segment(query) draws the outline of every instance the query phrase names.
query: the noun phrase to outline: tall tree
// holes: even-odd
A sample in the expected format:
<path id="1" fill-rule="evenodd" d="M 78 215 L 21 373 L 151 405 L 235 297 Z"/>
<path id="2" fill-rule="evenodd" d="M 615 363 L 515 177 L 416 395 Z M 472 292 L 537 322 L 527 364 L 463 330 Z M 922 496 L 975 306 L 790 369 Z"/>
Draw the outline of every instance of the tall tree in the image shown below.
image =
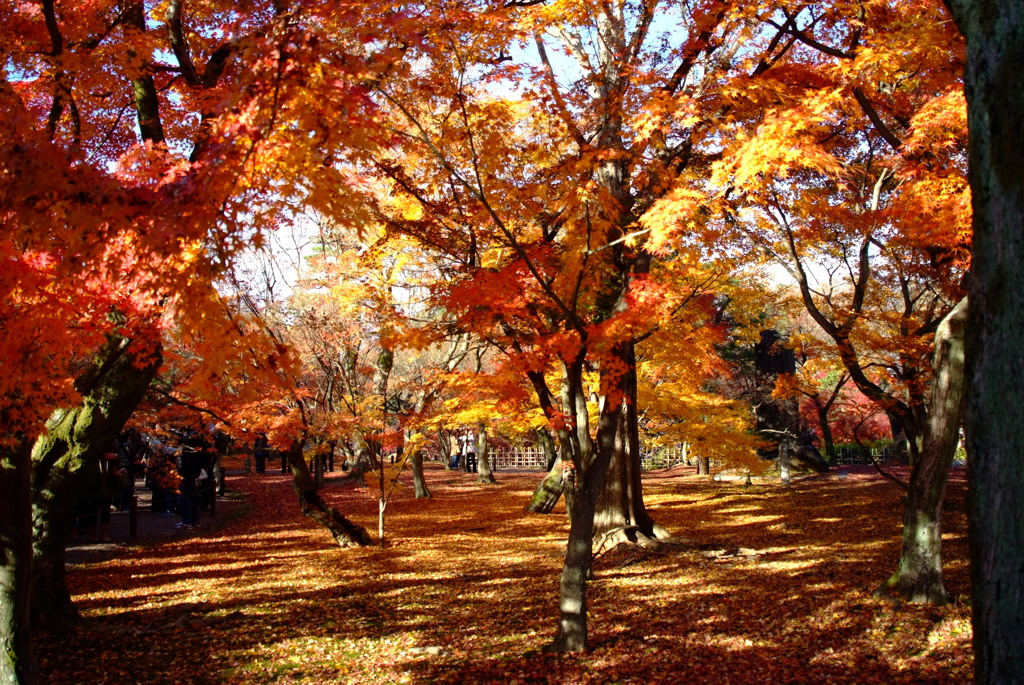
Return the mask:
<path id="1" fill-rule="evenodd" d="M 1024 4 L 1018 0 L 999 2 L 949 0 L 949 5 L 967 41 L 966 88 L 970 137 L 970 181 L 973 194 L 974 226 L 970 288 L 971 308 L 966 349 L 968 369 L 967 432 L 969 460 L 969 513 L 971 549 L 975 666 L 977 683 L 1024 683 L 1024 655 L 1019 647 L 1019 637 L 1024 629 L 1024 560 L 1024 481 L 1018 477 L 1024 447 L 1021 420 L 1021 387 L 1012 371 L 1018 367 L 1024 324 L 1024 278 L 1020 266 L 1024 257 L 1024 172 L 1018 158 L 1024 147 L 1024 127 L 1021 115 L 1024 94 L 1021 71 L 1016 67 L 1024 57 Z"/>
<path id="2" fill-rule="evenodd" d="M 411 47 L 408 71 L 380 81 L 375 94 L 389 116 L 402 151 L 375 161 L 390 198 L 404 198 L 400 212 L 391 201 L 375 205 L 387 230 L 413 236 L 439 253 L 459 279 L 438 298 L 466 330 L 472 329 L 516 357 L 531 381 L 558 366 L 561 388 L 537 393 L 570 464 L 571 531 L 563 574 L 560 629 L 551 649 L 570 652 L 587 648 L 585 591 L 597 510 L 616 509 L 616 516 L 602 517 L 602 527 L 624 522 L 651 539 L 661 534 L 643 508 L 639 477 L 636 363 L 638 341 L 660 325 L 669 325 L 684 298 L 662 274 L 687 269 L 696 282 L 714 243 L 683 239 L 686 231 L 700 232 L 707 220 L 697 210 L 717 143 L 718 80 L 744 71 L 731 63 L 745 37 L 749 9 L 734 12 L 726 2 L 707 2 L 683 14 L 683 26 L 664 31 L 654 18 L 683 4 L 567 2 L 557 8 L 508 5 L 504 18 L 492 11 L 451 16 L 430 44 Z M 516 40 L 532 40 L 536 52 L 530 65 L 510 59 Z M 609 482 L 625 496 L 598 497 Z M 615 478 L 604 478 L 614 463 Z M 503 94 L 494 84 L 509 83 Z"/>
<path id="3" fill-rule="evenodd" d="M 76 5 L 48 1 L 2 8 L 5 58 L 0 70 L 0 167 L 0 210 L 5 226 L 0 245 L 5 264 L 0 312 L 6 334 L 0 344 L 0 359 L 6 360 L 0 408 L 5 461 L 3 500 L 11 506 L 0 548 L 4 572 L 0 637 L 6 647 L 0 679 L 17 682 L 32 681 L 25 617 L 30 594 L 22 583 L 31 569 L 24 545 L 31 540 L 29 500 L 30 464 L 25 459 L 55 413 L 84 401 L 76 380 L 87 360 L 118 337 L 151 352 L 160 314 L 173 313 L 182 327 L 201 331 L 209 287 L 243 245 L 279 223 L 302 198 L 316 195 L 320 185 L 339 186 L 347 174 L 324 167 L 309 131 L 326 129 L 308 121 L 308 95 L 317 98 L 318 111 L 356 115 L 369 107 L 360 90 L 369 60 L 361 36 L 333 33 L 331 45 L 354 60 L 336 64 L 329 80 L 318 69 L 314 30 L 371 23 L 312 3 L 260 2 L 239 10 L 230 2 L 187 3 L 170 1 L 149 12 L 142 0 L 106 1 Z M 339 130 L 365 140 L 374 134 L 367 128 Z M 97 406 L 131 405 L 105 397 Z M 149 368 L 149 359 L 139 358 L 137 369 Z M 104 439 L 94 430 L 90 442 Z M 117 432 L 112 419 L 105 430 Z"/>

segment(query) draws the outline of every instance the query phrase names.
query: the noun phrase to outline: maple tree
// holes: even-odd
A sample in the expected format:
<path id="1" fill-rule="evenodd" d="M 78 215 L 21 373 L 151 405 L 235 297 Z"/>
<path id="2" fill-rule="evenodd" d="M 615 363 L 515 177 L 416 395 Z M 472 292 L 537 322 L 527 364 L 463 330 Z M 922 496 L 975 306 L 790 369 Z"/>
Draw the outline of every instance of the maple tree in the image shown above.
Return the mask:
<path id="1" fill-rule="evenodd" d="M 314 84 L 304 68 L 317 45 L 308 29 L 322 20 L 358 26 L 342 12 L 323 13 L 313 4 L 258 3 L 244 12 L 234 12 L 234 3 L 190 3 L 187 17 L 180 2 L 169 2 L 149 13 L 141 0 L 79 4 L 46 1 L 38 5 L 24 3 L 3 8 L 4 27 L 9 33 L 0 88 L 3 134 L 3 311 L 5 335 L 0 355 L 18 370 L 5 378 L 1 413 L 3 420 L 4 561 L 2 573 L 3 638 L 6 645 L 0 673 L 7 681 L 32 682 L 32 658 L 28 635 L 32 500 L 29 475 L 35 438 L 48 429 L 50 445 L 39 444 L 35 459 L 39 467 L 72 471 L 106 447 L 156 367 L 163 317 L 171 313 L 181 326 L 202 331 L 206 289 L 246 240 L 256 239 L 288 214 L 289 203 L 341 179 L 310 160 L 308 132 L 279 125 L 292 114 L 303 114 Z M 329 83 L 320 77 L 319 109 L 355 114 L 365 108 L 358 93 L 365 59 L 338 67 Z M 339 132 L 364 137 L 373 134 L 364 128 Z M 53 478 L 55 489 L 72 478 Z M 289 176 L 288 193 L 279 179 Z"/>
<path id="2" fill-rule="evenodd" d="M 750 116 L 757 116 L 756 132 L 737 136 L 720 182 L 729 185 L 737 214 L 726 216 L 738 230 L 789 270 L 809 314 L 833 341 L 845 368 L 858 389 L 887 412 L 897 415 L 908 437 L 913 468 L 904 520 L 904 548 L 896 571 L 882 587 L 914 601 L 943 602 L 948 598 L 941 579 L 941 505 L 945 478 L 954 455 L 962 413 L 963 365 L 962 340 L 968 305 L 961 284 L 966 266 L 970 198 L 965 179 L 966 125 L 958 66 L 962 61 L 962 46 L 940 3 L 887 3 L 869 6 L 840 2 L 786 15 L 776 23 L 796 43 L 764 77 L 750 97 L 769 101 Z M 871 379 L 870 368 L 886 371 L 888 384 Z M 915 36 L 916 51 L 904 49 L 909 36 Z M 824 273 L 816 277 L 811 262 Z"/>
<path id="3" fill-rule="evenodd" d="M 685 230 L 699 231 L 698 186 L 715 146 L 713 117 L 695 113 L 716 108 L 713 96 L 704 97 L 744 37 L 745 12 L 730 12 L 724 3 L 710 3 L 688 16 L 669 60 L 662 60 L 658 41 L 670 38 L 652 26 L 656 5 L 561 3 L 547 7 L 509 7 L 503 21 L 487 13 L 451 14 L 450 25 L 414 50 L 407 72 L 382 81 L 376 94 L 393 122 L 402 153 L 376 160 L 376 171 L 402 203 L 376 206 L 388 230 L 409 235 L 434 248 L 459 275 L 445 293 L 444 305 L 464 329 L 473 329 L 516 358 L 530 380 L 560 442 L 573 521 L 562 581 L 562 613 L 553 650 L 573 652 L 587 647 L 585 586 L 593 538 L 612 530 L 649 539 L 668 535 L 645 511 L 640 487 L 636 365 L 638 342 L 686 308 L 686 292 L 673 287 L 671 275 L 688 272 L 693 283 L 706 278 L 707 245 L 679 239 Z M 534 41 L 535 62 L 523 64 L 510 57 L 515 41 Z M 496 83 L 529 83 L 509 98 Z M 553 392 L 546 383 L 553 367 L 561 390 Z M 590 371 L 601 402 L 590 405 Z M 550 55 L 555 49 L 572 61 L 570 69 Z"/>
<path id="4" fill-rule="evenodd" d="M 915 600 L 944 601 L 938 519 L 961 410 L 968 216 L 960 43 L 939 2 L 832 2 L 789 9 L 773 4 L 556 1 L 331 7 L 308 0 L 251 3 L 103 1 L 81 6 L 48 0 L 0 10 L 12 37 L 1 78 L 0 211 L 11 230 L 0 236 L 2 360 L 17 360 L 0 396 L 4 553 L 0 574 L 1 637 L 10 643 L 0 676 L 31 682 L 27 583 L 34 567 L 39 620 L 69 621 L 75 614 L 64 585 L 62 553 L 78 471 L 114 437 L 160 367 L 189 376 L 179 400 L 270 435 L 288 459 L 301 504 L 343 544 L 369 539 L 321 498 L 304 454 L 351 443 L 356 461 L 377 469 L 379 534 L 383 540 L 387 480 L 380 448 L 408 445 L 418 494 L 427 494 L 417 428 L 471 425 L 477 430 L 482 482 L 493 481 L 487 459 L 487 433 L 534 431 L 555 462 L 530 507 L 549 511 L 564 491 L 570 518 L 554 652 L 588 649 L 587 586 L 595 540 L 633 539 L 652 546 L 670 534 L 646 509 L 640 476 L 641 428 L 749 468 L 755 464 L 742 405 L 711 391 L 708 379 L 726 369 L 715 349 L 723 334 L 713 300 L 752 259 L 737 235 L 789 266 L 807 311 L 830 337 L 852 383 L 906 428 L 913 462 L 899 569 L 887 585 Z M 305 209 L 360 237 L 362 255 L 345 246 L 319 254 L 323 279 L 291 300 L 298 320 L 273 316 L 244 295 L 229 305 L 216 288 L 246 243 L 263 244 L 267 231 L 291 225 Z M 393 297 L 394 280 L 370 284 L 368 273 L 401 273 L 409 259 L 421 262 L 433 320 L 412 322 Z M 411 362 L 430 349 L 432 369 Z M 346 293 L 321 299 L 323 285 Z M 531 390 L 537 411 L 523 412 Z M 352 318 L 377 311 L 359 327 Z"/>

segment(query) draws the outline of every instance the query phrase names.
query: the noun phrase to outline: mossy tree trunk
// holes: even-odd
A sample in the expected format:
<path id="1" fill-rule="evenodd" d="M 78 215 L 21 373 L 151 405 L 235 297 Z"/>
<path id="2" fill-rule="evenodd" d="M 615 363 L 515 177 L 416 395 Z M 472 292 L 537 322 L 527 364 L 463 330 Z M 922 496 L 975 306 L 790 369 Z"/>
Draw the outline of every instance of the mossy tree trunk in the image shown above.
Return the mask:
<path id="1" fill-rule="evenodd" d="M 160 346 L 146 349 L 141 343 L 114 337 L 97 355 L 92 368 L 75 383 L 83 399 L 79 406 L 54 411 L 47 424 L 47 432 L 36 440 L 32 450 L 33 470 L 33 554 L 32 616 L 35 626 L 57 631 L 71 628 L 80 619 L 66 586 L 65 571 L 65 555 L 81 484 L 80 475 L 84 466 L 95 464 L 117 439 L 127 421 L 144 396 L 161 363 Z"/>
<path id="2" fill-rule="evenodd" d="M 968 313 L 967 298 L 963 298 L 943 320 L 936 333 L 928 417 L 923 434 L 922 447 L 912 469 L 905 510 L 901 554 L 896 572 L 877 590 L 879 594 L 891 593 L 913 602 L 945 604 L 949 598 L 942 576 L 941 547 L 941 513 L 948 473 L 955 454 L 964 407 L 965 375 L 964 337 Z"/>

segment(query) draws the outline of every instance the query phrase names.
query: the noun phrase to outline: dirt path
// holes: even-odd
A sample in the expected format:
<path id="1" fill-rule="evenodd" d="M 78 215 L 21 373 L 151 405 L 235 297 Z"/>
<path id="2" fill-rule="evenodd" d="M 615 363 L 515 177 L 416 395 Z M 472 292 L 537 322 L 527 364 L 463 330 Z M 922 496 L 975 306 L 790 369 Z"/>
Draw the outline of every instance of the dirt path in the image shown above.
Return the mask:
<path id="1" fill-rule="evenodd" d="M 242 477 L 240 471 L 227 471 L 226 494 L 217 498 L 214 512 L 202 511 L 200 516 L 201 526 L 195 530 L 184 530 L 174 527 L 182 519 L 177 515 L 164 515 L 151 510 L 152 491 L 145 487 L 141 478 L 136 483 L 135 494 L 138 501 L 137 508 L 136 537 L 132 540 L 130 533 L 132 513 L 111 509 L 110 542 L 92 542 L 82 539 L 71 542 L 67 549 L 66 560 L 69 565 L 85 564 L 104 560 L 124 554 L 131 548 L 177 537 L 202 536 L 217 530 L 224 522 L 238 515 L 243 505 L 238 491 L 232 489 L 232 480 Z"/>

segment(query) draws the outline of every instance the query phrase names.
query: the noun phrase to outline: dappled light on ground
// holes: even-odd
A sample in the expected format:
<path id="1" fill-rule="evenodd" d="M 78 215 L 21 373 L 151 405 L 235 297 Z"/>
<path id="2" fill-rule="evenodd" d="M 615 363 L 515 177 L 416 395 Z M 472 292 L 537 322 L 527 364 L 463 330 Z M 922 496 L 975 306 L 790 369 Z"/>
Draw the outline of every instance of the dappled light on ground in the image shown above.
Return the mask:
<path id="1" fill-rule="evenodd" d="M 432 500 L 413 500 L 411 487 L 399 493 L 388 509 L 388 548 L 338 549 L 324 532 L 298 514 L 290 484 L 280 475 L 235 480 L 249 500 L 242 515 L 193 535 L 134 550 L 104 562 L 71 567 L 68 583 L 88 622 L 77 634 L 43 636 L 39 651 L 46 683 L 312 683 L 483 682 L 948 683 L 969 681 L 971 674 L 969 607 L 959 603 L 939 609 L 873 600 L 870 592 L 894 568 L 899 548 L 901 494 L 894 485 L 867 473 L 806 478 L 785 489 L 773 482 L 714 482 L 683 468 L 647 476 L 647 502 L 653 516 L 676 535 L 679 543 L 657 551 L 617 548 L 601 554 L 590 592 L 592 654 L 557 657 L 538 653 L 554 634 L 559 573 L 568 526 L 562 506 L 548 517 L 521 513 L 540 475 L 502 473 L 499 486 L 477 486 L 472 476 L 428 467 Z M 962 472 L 954 472 L 945 519 L 944 554 L 951 593 L 968 595 Z M 324 495 L 353 520 L 374 529 L 377 503 L 366 489 L 328 485 Z"/>

